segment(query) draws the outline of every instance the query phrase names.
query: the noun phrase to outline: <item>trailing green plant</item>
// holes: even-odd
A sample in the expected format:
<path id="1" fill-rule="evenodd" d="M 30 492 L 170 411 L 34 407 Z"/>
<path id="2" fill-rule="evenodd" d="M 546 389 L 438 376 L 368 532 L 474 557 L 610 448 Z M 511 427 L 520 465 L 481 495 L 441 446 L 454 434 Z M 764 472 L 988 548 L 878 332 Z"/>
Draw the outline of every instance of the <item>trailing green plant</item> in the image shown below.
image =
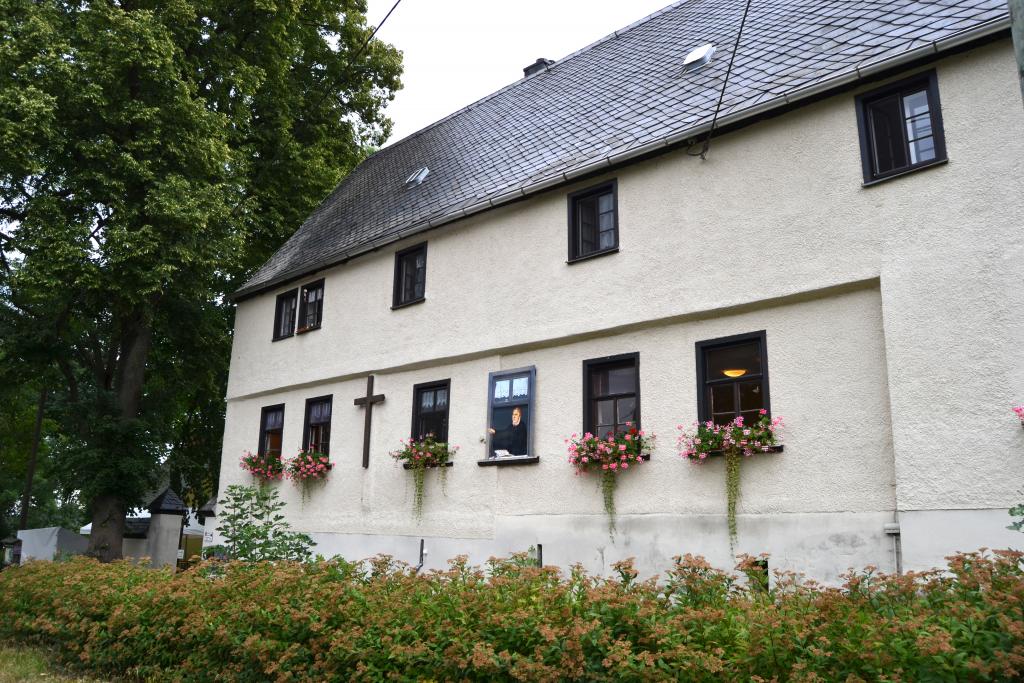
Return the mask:
<path id="1" fill-rule="evenodd" d="M 306 534 L 290 531 L 290 526 L 281 512 L 285 504 L 279 500 L 277 490 L 272 487 L 229 485 L 224 500 L 218 501 L 218 530 L 224 539 L 225 553 L 228 558 L 247 561 L 276 560 L 306 561 L 311 557 L 312 539 Z"/>
<path id="2" fill-rule="evenodd" d="M 676 681 L 1020 681 L 1024 670 L 1024 573 L 1018 551 L 954 555 L 945 569 L 892 577 L 869 568 L 846 575 L 841 586 L 823 587 L 777 571 L 770 586 L 755 558 L 743 558 L 738 569 L 749 576 L 745 582 L 693 556 L 678 557 L 660 580 L 641 579 L 630 560 L 613 564 L 611 576 L 594 576 L 575 566 L 565 577 L 554 567 L 538 568 L 524 555 L 490 561 L 482 568 L 457 557 L 446 570 L 419 573 L 385 556 L 362 562 L 215 562 L 175 574 L 119 562 L 105 564 L 79 557 L 64 563 L 34 562 L 0 572 L 0 640 L 47 645 L 57 658 L 99 677 L 189 683 L 287 681 Z"/>
<path id="3" fill-rule="evenodd" d="M 610 536 L 614 534 L 616 525 L 615 492 L 617 485 L 617 477 L 629 469 L 640 465 L 653 449 L 655 436 L 638 429 L 633 423 L 627 421 L 625 430 L 609 430 L 604 438 L 587 432 L 581 437 L 574 433 L 566 441 L 570 465 L 574 466 L 576 475 L 599 471 L 601 475 L 600 484 L 604 508 L 608 518 L 608 528 Z"/>
<path id="4" fill-rule="evenodd" d="M 726 462 L 727 523 L 731 550 L 734 546 L 737 536 L 736 510 L 740 494 L 740 458 L 769 452 L 780 443 L 778 431 L 784 425 L 781 417 L 769 418 L 767 410 L 761 409 L 756 421 L 747 425 L 743 416 L 738 416 L 732 421 L 724 425 L 719 425 L 710 420 L 702 423 L 696 421 L 689 431 L 680 424 L 677 428 L 680 432 L 677 443 L 681 456 L 695 464 L 702 464 L 710 455 L 723 454 Z"/>
<path id="5" fill-rule="evenodd" d="M 419 440 L 411 439 L 407 440 L 401 439 L 402 448 L 391 453 L 392 457 L 408 466 L 413 475 L 414 487 L 414 497 L 413 506 L 414 514 L 417 519 L 421 519 L 424 497 L 426 468 L 439 468 L 442 490 L 444 490 L 447 474 L 447 464 L 460 448 L 435 439 L 433 434 L 429 434 Z"/>

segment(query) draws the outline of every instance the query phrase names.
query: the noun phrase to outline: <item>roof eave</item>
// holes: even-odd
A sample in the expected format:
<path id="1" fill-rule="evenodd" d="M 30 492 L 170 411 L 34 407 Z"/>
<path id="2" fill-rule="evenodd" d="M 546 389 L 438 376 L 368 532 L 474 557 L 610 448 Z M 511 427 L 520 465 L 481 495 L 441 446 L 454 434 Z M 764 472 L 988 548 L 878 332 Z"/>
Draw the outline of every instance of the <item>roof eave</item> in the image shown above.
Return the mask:
<path id="1" fill-rule="evenodd" d="M 305 270 L 288 273 L 250 287 L 245 285 L 229 296 L 230 300 L 239 302 L 322 270 L 342 264 L 354 258 L 406 238 L 507 204 L 606 169 L 646 157 L 665 148 L 671 147 L 708 132 L 711 124 L 704 122 L 630 149 L 604 157 L 565 172 L 556 173 L 529 184 L 438 217 L 423 220 L 342 252 Z M 907 65 L 938 55 L 1009 30 L 1011 23 L 1009 14 L 913 49 L 848 70 L 814 84 L 791 91 L 719 118 L 717 128 L 733 127 L 745 121 L 763 116 L 780 109 L 804 102 Z"/>

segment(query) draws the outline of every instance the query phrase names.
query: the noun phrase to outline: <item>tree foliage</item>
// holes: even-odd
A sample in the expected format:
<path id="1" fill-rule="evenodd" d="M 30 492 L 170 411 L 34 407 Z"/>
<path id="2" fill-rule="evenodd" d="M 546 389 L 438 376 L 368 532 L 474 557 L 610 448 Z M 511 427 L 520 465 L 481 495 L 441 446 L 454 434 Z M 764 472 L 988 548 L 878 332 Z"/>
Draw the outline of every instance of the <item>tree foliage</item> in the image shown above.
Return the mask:
<path id="1" fill-rule="evenodd" d="M 232 316 L 224 297 L 274 250 L 344 175 L 390 133 L 382 108 L 399 86 L 400 54 L 388 45 L 369 39 L 364 0 L 221 1 L 207 0 L 64 2 L 57 0 L 0 0 L 0 324 L 9 348 L 4 357 L 44 372 L 58 370 L 60 391 L 49 408 L 59 427 L 52 446 L 66 481 L 73 481 L 93 510 L 93 552 L 107 559 L 118 556 L 125 509 L 141 503 L 161 475 L 161 462 L 191 503 L 202 503 L 216 485 Z"/>

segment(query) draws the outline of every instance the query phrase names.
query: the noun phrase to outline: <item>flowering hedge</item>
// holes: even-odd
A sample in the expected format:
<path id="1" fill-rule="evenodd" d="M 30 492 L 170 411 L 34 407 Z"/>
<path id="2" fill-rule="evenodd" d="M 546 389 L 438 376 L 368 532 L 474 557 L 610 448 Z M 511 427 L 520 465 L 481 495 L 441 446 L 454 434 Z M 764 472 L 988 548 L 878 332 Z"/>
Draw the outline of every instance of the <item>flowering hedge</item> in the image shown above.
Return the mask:
<path id="1" fill-rule="evenodd" d="M 850 575 L 841 589 L 801 584 L 791 576 L 781 576 L 771 590 L 743 588 L 735 579 L 690 556 L 679 559 L 658 582 L 638 582 L 630 563 L 617 564 L 618 577 L 605 580 L 577 571 L 564 578 L 553 568 L 537 569 L 523 557 L 493 562 L 484 571 L 456 560 L 449 570 L 417 574 L 384 558 L 356 564 L 337 561 L 306 563 L 209 564 L 178 574 L 139 568 L 125 562 L 105 565 L 80 557 L 64 563 L 39 562 L 0 572 L 0 638 L 51 645 L 67 661 L 98 675 L 187 682 L 450 680 L 489 681 L 875 681 L 1015 681 L 1024 673 L 1024 578 L 1018 553 L 960 555 L 950 559 L 949 571 L 886 577 L 869 570 Z"/>

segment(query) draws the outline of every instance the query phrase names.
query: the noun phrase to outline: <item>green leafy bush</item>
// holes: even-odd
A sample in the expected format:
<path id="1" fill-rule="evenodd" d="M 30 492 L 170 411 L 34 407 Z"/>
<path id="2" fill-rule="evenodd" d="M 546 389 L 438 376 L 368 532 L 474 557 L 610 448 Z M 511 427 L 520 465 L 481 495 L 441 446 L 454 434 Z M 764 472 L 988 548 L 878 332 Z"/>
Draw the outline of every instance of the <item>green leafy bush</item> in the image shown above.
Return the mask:
<path id="1" fill-rule="evenodd" d="M 279 500 L 277 491 L 265 485 L 253 486 L 229 485 L 226 490 L 226 498 L 217 502 L 220 510 L 218 529 L 225 540 L 225 550 L 227 557 L 246 561 L 279 560 L 303 561 L 310 558 L 313 541 L 308 535 L 292 531 L 281 511 L 285 504 Z"/>
<path id="2" fill-rule="evenodd" d="M 1020 681 L 1024 666 L 1024 573 L 1019 552 L 955 555 L 946 571 L 883 577 L 870 569 L 850 575 L 841 588 L 822 587 L 778 574 L 773 587 L 752 587 L 694 557 L 681 557 L 660 581 L 639 581 L 631 562 L 617 563 L 613 579 L 594 577 L 575 567 L 567 578 L 554 568 L 536 568 L 522 556 L 476 568 L 457 558 L 448 570 L 418 574 L 384 556 L 360 564 L 341 561 L 257 563 L 225 562 L 213 576 L 202 566 L 177 574 L 78 558 L 66 563 L 32 563 L 0 573 L 0 637 L 49 645 L 96 673 L 166 681 L 346 681 L 350 680 L 591 681 L 687 680 L 692 681 Z M 738 569 L 747 574 L 758 572 L 758 559 L 748 557 Z"/>

